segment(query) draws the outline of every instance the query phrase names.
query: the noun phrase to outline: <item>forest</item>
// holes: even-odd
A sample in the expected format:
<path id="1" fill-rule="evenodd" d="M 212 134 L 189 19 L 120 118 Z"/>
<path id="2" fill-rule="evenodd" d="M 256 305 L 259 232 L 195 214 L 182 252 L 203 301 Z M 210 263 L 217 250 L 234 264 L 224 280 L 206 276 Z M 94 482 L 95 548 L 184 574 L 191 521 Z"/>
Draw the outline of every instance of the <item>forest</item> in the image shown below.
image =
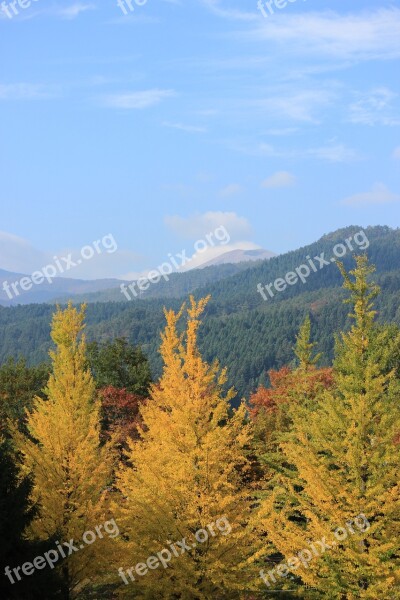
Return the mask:
<path id="1" fill-rule="evenodd" d="M 300 283 L 266 302 L 257 291 L 257 283 L 267 284 L 305 262 L 306 256 L 319 256 L 323 251 L 328 258 L 335 244 L 360 231 L 361 227 L 353 226 L 328 234 L 313 244 L 257 264 L 225 265 L 194 270 L 188 273 L 172 274 L 169 282 L 162 281 L 151 287 L 146 298 L 130 302 L 110 301 L 107 292 L 102 303 L 100 295 L 76 297 L 73 302 L 87 302 L 86 321 L 87 338 L 91 342 L 105 343 L 116 338 L 124 338 L 135 346 L 140 346 L 149 361 L 152 376 L 155 380 L 162 374 L 162 361 L 158 350 L 161 331 L 164 326 L 163 306 L 177 311 L 191 292 L 197 297 L 212 296 L 205 309 L 204 324 L 199 333 L 199 346 L 206 361 L 213 362 L 217 357 L 228 369 L 228 380 L 224 390 L 235 387 L 234 405 L 238 405 L 243 397 L 248 397 L 261 385 L 268 385 L 268 371 L 292 363 L 292 349 L 299 327 L 308 314 L 312 322 L 312 341 L 317 342 L 322 355 L 320 364 L 329 365 L 333 361 L 335 332 L 349 327 L 350 323 L 346 306 L 342 303 L 341 274 L 334 264 L 310 276 L 305 284 Z M 0 324 L 2 335 L 0 342 L 0 363 L 5 363 L 10 356 L 16 359 L 23 357 L 30 366 L 48 362 L 48 352 L 51 346 L 50 325 L 55 306 L 48 304 L 32 304 L 26 306 L 0 307 Z M 400 230 L 379 226 L 364 229 L 370 244 L 367 250 L 370 260 L 376 267 L 376 279 L 383 290 L 376 302 L 378 323 L 400 323 L 400 309 L 398 299 L 400 287 Z M 350 252 L 343 260 L 346 268 L 351 268 L 352 257 Z M 119 288 L 114 292 L 114 299 L 123 297 Z"/>
<path id="2" fill-rule="evenodd" d="M 156 376 L 142 345 L 132 344 L 124 329 L 133 313 L 111 303 L 99 304 L 90 312 L 84 304 L 21 307 L 1 310 L 2 328 L 7 310 L 35 318 L 37 351 L 50 347 L 47 362 L 11 357 L 0 366 L 0 560 L 1 566 L 0 597 L 11 600 L 62 599 L 96 600 L 125 598 L 193 600 L 252 600 L 271 597 L 344 600 L 400 598 L 400 338 L 396 255 L 400 247 L 398 233 L 376 231 L 376 244 L 371 243 L 370 258 L 361 253 L 319 275 L 331 280 L 331 288 L 316 283 L 300 296 L 277 301 L 247 313 L 244 281 L 272 281 L 271 272 L 260 280 L 259 265 L 216 284 L 215 296 L 195 294 L 164 307 L 162 332 L 159 341 L 160 367 Z M 235 351 L 244 345 L 245 369 L 236 374 L 251 391 L 242 400 L 233 386 L 228 346 Z M 144 305 L 135 308 L 142 327 L 156 328 L 157 313 Z M 102 328 L 106 317 L 119 324 L 112 336 Z M 86 336 L 91 327 L 105 335 Z M 225 309 L 220 298 L 232 297 Z M 43 339 L 48 330 L 52 345 Z M 262 330 L 266 319 L 272 328 Z"/>

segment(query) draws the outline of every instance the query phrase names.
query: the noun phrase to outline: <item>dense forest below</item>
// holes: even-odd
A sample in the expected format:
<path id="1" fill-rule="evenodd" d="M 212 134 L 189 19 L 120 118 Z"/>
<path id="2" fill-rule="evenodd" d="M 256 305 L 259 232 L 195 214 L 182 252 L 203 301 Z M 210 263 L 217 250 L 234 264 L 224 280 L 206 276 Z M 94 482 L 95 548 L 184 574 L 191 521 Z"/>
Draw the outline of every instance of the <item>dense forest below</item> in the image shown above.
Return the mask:
<path id="1" fill-rule="evenodd" d="M 149 364 L 141 349 L 120 338 L 102 343 L 85 339 L 86 309 L 69 303 L 52 313 L 50 363 L 33 367 L 11 360 L 0 367 L 0 526 L 0 562 L 4 575 L 0 580 L 0 597 L 9 600 L 190 600 L 262 600 L 276 593 L 286 600 L 320 598 L 343 600 L 397 598 L 400 584 L 399 558 L 400 328 L 392 323 L 376 325 L 376 300 L 383 295 L 375 281 L 375 268 L 365 255 L 357 255 L 349 272 L 339 263 L 345 305 L 352 323 L 346 332 L 338 331 L 332 366 L 319 366 L 320 354 L 311 339 L 312 325 L 310 313 L 304 318 L 295 337 L 290 365 L 269 371 L 270 387 L 260 386 L 245 401 L 232 408 L 233 390 L 224 391 L 227 375 L 223 363 L 203 361 L 198 341 L 210 295 L 197 300 L 190 294 L 184 309 L 165 311 L 159 349 L 163 367 L 156 384 L 152 386 Z M 281 303 L 273 306 L 278 315 Z"/>
<path id="2" fill-rule="evenodd" d="M 158 377 L 161 372 L 161 361 L 158 351 L 160 336 L 164 323 L 163 307 L 178 310 L 190 291 L 197 297 L 212 294 L 206 309 L 204 323 L 199 336 L 199 345 L 205 359 L 210 362 L 217 357 L 228 369 L 228 385 L 233 385 L 237 391 L 237 398 L 247 396 L 259 386 L 267 383 L 267 370 L 291 363 L 296 334 L 306 315 L 310 315 L 318 348 L 322 354 L 321 365 L 330 365 L 333 356 L 335 332 L 349 328 L 348 308 L 340 301 L 343 297 L 342 280 L 338 267 L 332 263 L 310 274 L 305 283 L 299 282 L 265 301 L 257 290 L 257 284 L 266 285 L 307 263 L 307 257 L 325 256 L 329 262 L 334 246 L 360 231 L 361 227 L 349 227 L 324 236 L 313 244 L 260 263 L 235 266 L 230 270 L 227 265 L 176 275 L 170 281 L 151 286 L 154 296 L 165 290 L 162 297 L 116 302 L 90 302 L 87 308 L 87 335 L 89 340 L 102 342 L 117 337 L 125 337 L 129 342 L 140 346 L 149 359 L 153 377 Z M 0 326 L 2 333 L 0 345 L 0 360 L 3 364 L 9 357 L 25 356 L 29 364 L 37 364 L 48 359 L 50 324 L 55 307 L 48 304 L 32 304 L 25 306 L 0 308 Z M 400 231 L 380 226 L 364 229 L 370 245 L 366 249 L 355 247 L 355 253 L 348 251 L 342 260 L 347 269 L 351 264 L 353 254 L 366 253 L 376 268 L 376 280 L 383 292 L 377 300 L 378 322 L 390 322 L 400 324 Z M 198 287 L 199 277 L 206 282 Z"/>

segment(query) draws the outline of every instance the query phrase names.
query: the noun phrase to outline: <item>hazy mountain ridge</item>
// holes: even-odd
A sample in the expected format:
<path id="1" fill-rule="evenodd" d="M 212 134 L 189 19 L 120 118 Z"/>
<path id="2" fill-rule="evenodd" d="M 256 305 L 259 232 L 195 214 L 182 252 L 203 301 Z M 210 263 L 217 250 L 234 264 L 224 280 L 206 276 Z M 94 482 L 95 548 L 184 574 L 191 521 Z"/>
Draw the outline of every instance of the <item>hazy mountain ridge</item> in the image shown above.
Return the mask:
<path id="1" fill-rule="evenodd" d="M 0 269 L 0 305 L 7 306 L 47 302 L 64 302 L 71 298 L 75 303 L 90 302 L 127 301 L 120 288 L 121 284 L 128 285 L 133 282 L 113 278 L 107 279 L 86 280 L 56 277 L 52 283 L 45 281 L 39 285 L 34 285 L 30 291 L 20 291 L 19 296 L 14 294 L 11 284 L 29 276 L 21 273 L 15 273 Z M 139 293 L 140 298 L 179 297 L 189 293 L 198 287 L 230 276 L 248 267 L 248 263 L 268 259 L 275 254 L 266 250 L 233 250 L 225 253 L 201 266 L 182 272 L 175 272 L 168 276 L 168 280 L 162 280 L 145 291 Z M 8 283 L 13 298 L 9 297 L 3 286 L 4 281 Z"/>
<path id="2" fill-rule="evenodd" d="M 203 264 L 198 268 L 204 268 L 210 266 L 216 266 L 224 264 L 234 264 L 246 262 L 251 262 L 261 260 L 267 260 L 277 255 L 277 254 L 268 250 L 258 249 L 251 250 L 232 250 L 221 255 Z"/>
<path id="3" fill-rule="evenodd" d="M 331 358 L 335 331 L 349 325 L 348 306 L 336 301 L 345 294 L 341 288 L 342 278 L 336 265 L 330 264 L 309 276 L 305 284 L 298 283 L 265 302 L 257 290 L 257 283 L 268 284 L 304 263 L 306 256 L 316 256 L 323 252 L 329 257 L 333 246 L 359 231 L 360 227 L 352 227 L 329 234 L 309 246 L 247 267 L 216 282 L 212 280 L 194 291 L 196 298 L 212 293 L 200 335 L 200 342 L 205 358 L 210 361 L 218 357 L 222 365 L 228 366 L 229 383 L 235 386 L 240 395 L 247 394 L 258 385 L 266 381 L 266 371 L 291 361 L 293 357 L 292 347 L 300 324 L 308 312 L 312 314 L 313 332 L 319 332 L 316 339 L 327 363 Z M 141 345 L 149 357 L 154 375 L 160 375 L 161 364 L 158 352 L 161 331 L 164 325 L 163 306 L 178 309 L 188 295 L 184 294 L 181 298 L 167 297 L 120 302 L 90 303 L 87 310 L 87 334 L 90 339 L 102 340 L 123 335 L 134 343 Z M 52 305 L 36 305 L 0 308 L 0 326 L 2 333 L 0 344 L 0 360 L 23 353 L 33 362 L 45 360 L 50 343 L 49 336 L 51 315 L 54 309 Z M 382 321 L 393 321 L 400 324 L 400 231 L 384 227 L 365 229 L 370 245 L 366 252 L 377 267 L 376 279 L 384 292 L 377 300 L 378 318 Z M 344 260 L 347 269 L 354 265 L 350 251 Z M 153 284 L 154 290 L 161 284 Z M 178 278 L 189 274 L 179 274 Z"/>
<path id="4" fill-rule="evenodd" d="M 20 280 L 25 277 L 30 277 L 29 275 L 10 272 L 0 269 L 0 305 L 5 306 L 10 306 L 20 304 L 40 303 L 53 301 L 62 294 L 75 295 L 104 290 L 114 286 L 120 285 L 121 281 L 113 278 L 108 279 L 86 280 L 55 277 L 52 283 L 45 281 L 38 285 L 33 285 L 31 290 L 27 291 L 21 291 L 19 286 L 16 288 L 20 295 L 15 295 L 11 284 Z M 13 298 L 10 299 L 3 287 L 4 282 L 8 283 Z"/>

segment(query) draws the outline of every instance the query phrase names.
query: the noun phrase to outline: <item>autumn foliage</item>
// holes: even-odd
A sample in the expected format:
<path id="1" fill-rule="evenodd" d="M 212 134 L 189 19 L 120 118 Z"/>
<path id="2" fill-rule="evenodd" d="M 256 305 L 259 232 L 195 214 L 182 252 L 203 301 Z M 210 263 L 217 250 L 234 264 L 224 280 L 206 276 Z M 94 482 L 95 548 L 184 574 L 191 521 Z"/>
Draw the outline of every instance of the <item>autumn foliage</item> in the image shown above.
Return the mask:
<path id="1" fill-rule="evenodd" d="M 0 480 L 0 530 L 11 534 L 3 554 L 14 557 L 16 548 L 31 549 L 37 544 L 81 539 L 84 532 L 113 517 L 121 533 L 114 539 L 101 539 L 57 563 L 48 587 L 48 598 L 95 600 L 123 597 L 147 600 L 254 600 L 272 592 L 288 598 L 322 597 L 334 600 L 371 600 L 397 598 L 400 584 L 400 380 L 397 359 L 400 346 L 400 332 L 391 326 L 376 326 L 374 302 L 379 288 L 370 281 L 373 270 L 364 256 L 358 256 L 354 270 L 347 273 L 339 263 L 351 308 L 351 328 L 338 336 L 333 367 L 318 367 L 320 356 L 312 339 L 312 321 L 307 315 L 295 340 L 293 365 L 269 371 L 269 387 L 261 387 L 236 409 L 230 405 L 235 392 L 227 386 L 228 372 L 215 361 L 207 363 L 199 349 L 199 329 L 209 298 L 193 299 L 177 311 L 165 309 L 166 326 L 161 335 L 162 376 L 150 386 L 150 372 L 143 353 L 123 339 L 92 346 L 88 353 L 84 332 L 85 307 L 57 308 L 52 324 L 51 372 L 42 393 L 29 395 L 30 380 L 36 389 L 43 372 L 28 374 L 26 364 L 7 364 L 5 389 L 0 389 L 1 429 L 7 436 L 0 439 L 0 463 L 4 471 Z M 319 540 L 330 540 L 333 532 L 363 514 L 370 526 L 296 567 L 288 562 L 299 550 Z M 193 542 L 196 532 L 223 517 L 229 524 L 227 535 L 209 536 L 205 544 L 190 544 L 165 567 L 148 566 L 147 560 L 177 540 Z M 284 561 L 290 565 L 267 591 L 260 575 Z M 7 527 L 3 513 L 21 498 L 15 527 Z M 22 394 L 27 409 L 24 416 L 14 398 L 15 391 Z M 10 372 L 19 378 L 18 382 L 10 381 Z M 28 600 L 27 587 L 19 588 Z M 140 563 L 142 572 L 132 571 Z"/>
<path id="2" fill-rule="evenodd" d="M 129 392 L 125 389 L 120 389 L 110 385 L 98 391 L 98 396 L 101 403 L 101 424 L 102 428 L 101 437 L 102 440 L 110 440 L 112 435 L 116 444 L 125 447 L 128 439 L 136 441 L 139 437 L 138 427 L 143 423 L 140 414 L 140 406 L 146 401 L 140 396 Z"/>

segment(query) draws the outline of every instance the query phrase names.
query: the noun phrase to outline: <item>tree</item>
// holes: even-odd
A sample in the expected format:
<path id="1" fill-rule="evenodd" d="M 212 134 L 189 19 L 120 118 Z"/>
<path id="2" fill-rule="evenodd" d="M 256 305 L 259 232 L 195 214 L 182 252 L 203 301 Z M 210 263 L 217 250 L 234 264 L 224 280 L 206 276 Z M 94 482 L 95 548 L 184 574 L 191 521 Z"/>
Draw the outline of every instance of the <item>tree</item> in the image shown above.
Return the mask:
<path id="1" fill-rule="evenodd" d="M 333 385 L 332 368 L 317 368 L 316 365 L 322 354 L 313 355 L 316 343 L 311 343 L 311 321 L 308 315 L 302 325 L 296 338 L 296 343 L 293 349 L 298 363 L 295 369 L 285 366 L 278 370 L 271 369 L 268 373 L 270 384 L 269 388 L 262 386 L 250 396 L 249 405 L 249 412 L 255 427 L 255 441 L 259 440 L 258 451 L 262 457 L 262 462 L 268 464 L 272 455 L 279 451 L 279 441 L 282 434 L 289 431 L 292 427 L 291 412 L 291 405 L 306 402 L 312 402 L 324 389 L 328 389 Z M 276 470 L 276 464 L 275 460 L 269 465 Z"/>
<path id="2" fill-rule="evenodd" d="M 57 348 L 50 352 L 53 369 L 45 392 L 48 399 L 35 398 L 32 412 L 27 415 L 28 437 L 13 431 L 17 445 L 23 457 L 24 472 L 33 476 L 33 487 L 31 497 L 32 505 L 38 508 L 39 514 L 31 525 L 31 534 L 43 540 L 55 535 L 60 542 L 81 539 L 83 534 L 101 522 L 105 509 L 102 501 L 110 479 L 112 455 L 107 444 L 100 448 L 99 402 L 95 399 L 95 384 L 90 373 L 86 368 L 85 339 L 83 334 L 84 306 L 80 312 L 70 304 L 65 310 L 58 309 L 53 318 L 51 337 Z M 76 587 L 95 566 L 93 558 L 94 546 L 88 546 L 64 560 L 61 564 L 63 583 L 63 596 L 66 600 L 74 596 Z M 96 541 L 96 549 L 101 541 Z"/>
<path id="3" fill-rule="evenodd" d="M 322 354 L 313 355 L 313 353 L 316 343 L 310 343 L 311 333 L 311 322 L 310 317 L 308 314 L 304 321 L 296 338 L 296 344 L 294 348 L 294 351 L 299 363 L 299 368 L 303 370 L 307 370 L 311 367 L 317 364 Z"/>
<path id="4" fill-rule="evenodd" d="M 128 464 L 121 467 L 117 479 L 117 485 L 124 500 L 114 509 L 120 512 L 118 519 L 126 539 L 122 556 L 145 560 L 184 536 L 192 547 L 183 555 L 175 555 L 166 569 L 161 566 L 146 577 L 138 577 L 132 564 L 127 564 L 132 575 L 124 575 L 127 584 L 134 577 L 138 597 L 188 600 L 218 598 L 241 598 L 251 574 L 251 559 L 255 544 L 247 525 L 250 515 L 250 496 L 243 483 L 248 468 L 247 449 L 250 440 L 249 426 L 244 424 L 245 409 L 243 405 L 229 418 L 229 400 L 234 392 L 223 395 L 222 388 L 226 380 L 226 370 L 220 371 L 218 364 L 209 365 L 201 358 L 197 345 L 197 340 L 200 317 L 209 298 L 196 302 L 191 296 L 186 332 L 180 336 L 176 330 L 184 307 L 177 313 L 165 311 L 167 324 L 162 337 L 161 353 L 164 363 L 163 374 L 158 384 L 152 386 L 149 401 L 140 408 L 144 426 L 140 429 L 141 438 L 137 443 L 129 442 Z M 219 535 L 215 525 L 220 518 L 232 528 L 228 535 Z M 208 542 L 191 545 L 198 530 L 208 531 Z M 206 527 L 214 522 L 214 536 Z M 131 591 L 126 587 L 128 596 L 132 597 Z"/>
<path id="5" fill-rule="evenodd" d="M 356 268 L 348 273 L 339 264 L 344 280 L 344 288 L 351 292 L 348 301 L 353 305 L 353 324 L 349 333 L 343 333 L 337 345 L 334 369 L 334 388 L 321 393 L 314 402 L 293 405 L 290 414 L 293 425 L 289 433 L 281 438 L 280 448 L 290 468 L 278 476 L 273 492 L 264 501 L 259 516 L 260 527 L 276 550 L 287 559 L 309 544 L 325 539 L 330 546 L 324 553 L 292 568 L 293 573 L 302 583 L 314 586 L 327 598 L 343 600 L 389 598 L 400 581 L 400 528 L 399 499 L 400 463 L 398 446 L 393 443 L 400 421 L 399 384 L 392 371 L 387 373 L 386 333 L 374 330 L 373 300 L 379 292 L 377 286 L 368 280 L 373 270 L 365 256 L 356 256 Z M 360 514 L 369 527 L 355 527 Z M 343 537 L 333 538 L 333 532 L 341 527 Z M 290 582 L 279 587 L 287 588 Z M 348 535 L 345 541 L 343 531 Z"/>
<path id="6" fill-rule="evenodd" d="M 148 361 L 139 347 L 135 347 L 130 344 L 123 338 L 117 338 L 114 340 L 103 343 L 93 342 L 88 345 L 88 358 L 90 367 L 98 389 L 105 388 L 112 385 L 114 388 L 125 389 L 129 392 L 143 397 L 147 397 L 148 392 L 151 381 L 151 375 Z"/>
<path id="7" fill-rule="evenodd" d="M 31 410 L 34 396 L 42 395 L 42 391 L 47 382 L 49 375 L 49 367 L 46 363 L 31 367 L 27 366 L 25 359 L 21 359 L 17 361 L 10 357 L 7 362 L 0 366 L 0 428 L 5 423 L 8 418 L 14 421 L 19 421 L 21 425 L 25 419 L 26 409 Z"/>
<path id="8" fill-rule="evenodd" d="M 57 590 L 59 586 L 59 581 L 54 571 L 39 571 L 29 578 L 21 578 L 20 582 L 12 569 L 32 560 L 33 557 L 43 554 L 48 548 L 50 539 L 42 542 L 26 539 L 25 532 L 35 516 L 36 509 L 30 503 L 32 484 L 29 477 L 22 477 L 18 467 L 18 461 L 9 439 L 0 438 L 0 567 L 2 571 L 0 575 L 0 597 L 9 600 L 43 600 L 57 597 Z"/>
<path id="9" fill-rule="evenodd" d="M 140 415 L 140 406 L 145 400 L 140 396 L 130 393 L 125 389 L 119 389 L 112 386 L 108 386 L 98 392 L 101 403 L 101 412 L 102 440 L 110 440 L 113 435 L 115 440 L 119 446 L 126 447 L 128 439 L 136 440 L 140 437 L 138 429 L 142 422 Z"/>

